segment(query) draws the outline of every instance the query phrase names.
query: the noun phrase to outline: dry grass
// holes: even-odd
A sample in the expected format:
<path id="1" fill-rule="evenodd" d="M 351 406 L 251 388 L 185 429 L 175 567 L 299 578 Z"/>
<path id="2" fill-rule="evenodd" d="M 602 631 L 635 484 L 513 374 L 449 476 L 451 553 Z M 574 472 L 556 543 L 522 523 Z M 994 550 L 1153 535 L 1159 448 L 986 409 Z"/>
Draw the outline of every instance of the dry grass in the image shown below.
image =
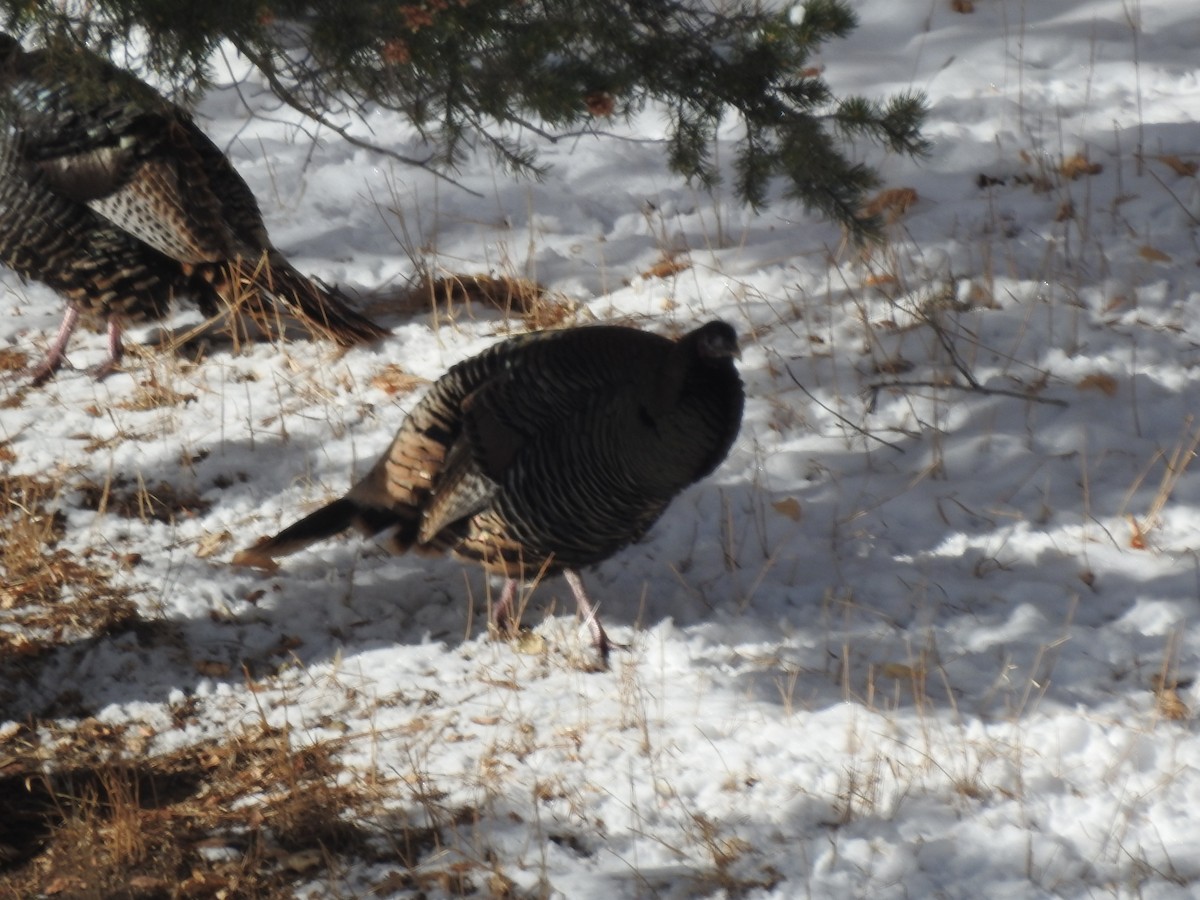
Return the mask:
<path id="1" fill-rule="evenodd" d="M 0 476 L 0 524 L 6 535 L 0 546 L 0 609 L 4 614 L 4 628 L 0 629 L 0 654 L 32 655 L 47 647 L 81 636 L 111 632 L 134 621 L 138 615 L 132 599 L 135 589 L 115 582 L 112 558 L 104 559 L 99 551 L 74 552 L 59 545 L 65 531 L 65 517 L 56 507 L 60 488 L 52 482 L 28 476 Z"/>
<path id="2" fill-rule="evenodd" d="M 156 756 L 141 756 L 134 745 L 96 762 L 91 751 L 96 737 L 55 732 L 48 726 L 35 733 L 23 731 L 0 747 L 0 803 L 6 814 L 0 822 L 0 896 L 113 897 L 130 898 L 291 897 L 296 884 L 317 878 L 339 856 L 394 864 L 408 871 L 439 842 L 437 829 L 391 822 L 381 831 L 375 785 L 340 778 L 339 742 L 327 741 L 297 748 L 286 731 L 269 728 Z M 415 880 L 405 871 L 388 876 L 394 885 Z M 85 721 L 80 731 L 104 727 Z M 120 745 L 122 736 L 110 736 L 110 745 Z"/>
<path id="3" fill-rule="evenodd" d="M 165 481 L 149 487 L 139 478 L 134 482 L 122 475 L 101 483 L 88 480 L 80 487 L 82 508 L 112 515 L 144 521 L 153 520 L 169 523 L 185 518 L 190 518 L 207 512 L 211 504 L 192 491 L 181 489 Z"/>
<path id="4" fill-rule="evenodd" d="M 511 884 L 492 860 L 445 851 L 460 842 L 455 830 L 478 828 L 478 814 L 446 807 L 437 788 L 413 796 L 407 785 L 431 783 L 423 773 L 382 776 L 344 767 L 338 755 L 352 742 L 380 737 L 355 733 L 324 741 L 298 740 L 289 731 L 261 724 L 229 737 L 156 754 L 148 753 L 158 735 L 149 725 L 58 718 L 49 712 L 41 718 L 6 724 L 0 731 L 0 897 L 111 898 L 288 898 L 300 884 L 329 883 L 335 897 L 340 874 L 378 864 L 375 892 L 435 890 L 456 895 L 515 896 Z M 146 627 L 134 601 L 135 589 L 120 584 L 119 566 L 136 564 L 100 547 L 70 550 L 62 504 L 63 485 L 35 477 L 0 475 L 0 523 L 7 539 L 0 543 L 0 659 L 5 677 L 22 672 L 36 657 L 80 640 Z M 84 485 L 83 504 L 117 515 L 168 520 L 197 511 L 197 501 L 165 485 L 150 491 L 141 483 L 115 479 L 106 485 Z"/>
<path id="5" fill-rule="evenodd" d="M 554 294 L 532 280 L 515 276 L 496 276 L 454 273 L 435 277 L 427 275 L 387 299 L 387 305 L 392 311 L 415 312 L 432 310 L 436 321 L 454 322 L 470 306 L 497 310 L 507 318 L 518 318 L 529 330 L 549 328 L 571 323 L 578 310 L 578 304 L 562 296 Z M 372 307 L 377 308 L 384 301 L 378 300 Z"/>

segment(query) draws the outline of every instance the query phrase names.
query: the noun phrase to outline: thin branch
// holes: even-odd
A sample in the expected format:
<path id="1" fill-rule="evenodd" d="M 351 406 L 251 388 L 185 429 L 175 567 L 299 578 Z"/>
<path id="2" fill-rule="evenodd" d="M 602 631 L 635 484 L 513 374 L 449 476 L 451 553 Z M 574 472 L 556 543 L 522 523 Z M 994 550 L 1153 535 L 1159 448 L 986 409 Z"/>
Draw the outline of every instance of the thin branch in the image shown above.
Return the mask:
<path id="1" fill-rule="evenodd" d="M 1200 220 L 1171 189 L 1155 171 L 1152 167 L 1147 167 L 1143 170 L 1148 173 L 1164 190 L 1179 207 L 1190 220 L 1193 225 L 1200 225 Z M 1140 163 L 1143 159 L 1141 154 L 1135 154 Z"/>
<path id="2" fill-rule="evenodd" d="M 850 428 L 868 438 L 876 441 L 902 454 L 906 452 L 903 448 L 898 445 L 872 434 L 817 399 L 796 377 L 789 367 L 785 364 L 784 368 L 792 382 L 815 403 Z"/>
<path id="3" fill-rule="evenodd" d="M 230 38 L 234 45 L 266 78 L 274 94 L 290 107 L 332 131 L 351 145 L 386 156 L 404 164 L 424 169 L 437 177 L 475 197 L 482 198 L 483 194 L 470 188 L 435 168 L 429 161 L 432 156 L 423 160 L 407 156 L 351 134 L 346 128 L 337 124 L 298 97 L 280 80 L 267 60 L 247 46 L 245 42 L 237 38 Z"/>
<path id="4" fill-rule="evenodd" d="M 902 381 L 880 382 L 866 385 L 866 390 L 872 394 L 872 404 L 874 404 L 874 396 L 881 390 L 896 388 L 923 388 L 948 389 L 966 392 L 1010 397 L 1064 408 L 1070 406 L 1067 401 L 1057 398 L 1046 398 L 1015 390 L 985 387 L 972 379 L 968 385 L 955 382 L 925 381 Z"/>
<path id="5" fill-rule="evenodd" d="M 950 337 L 935 316 L 922 311 L 920 317 L 934 332 L 939 342 L 949 357 L 953 366 L 966 380 L 972 389 L 980 390 L 982 387 L 958 352 Z"/>
<path id="6" fill-rule="evenodd" d="M 879 390 L 894 387 L 900 388 L 911 387 L 937 388 L 942 387 L 954 390 L 990 395 L 1007 396 L 1065 408 L 1069 405 L 1066 401 L 1055 398 L 1045 398 L 1024 392 L 1001 388 L 991 388 L 983 386 L 974 375 L 959 353 L 950 335 L 936 316 L 925 310 L 920 310 L 918 314 L 921 321 L 933 331 L 939 343 L 948 356 L 953 367 L 966 382 L 965 386 L 954 382 L 906 381 L 883 382 L 866 386 L 872 394 L 872 403 Z"/>

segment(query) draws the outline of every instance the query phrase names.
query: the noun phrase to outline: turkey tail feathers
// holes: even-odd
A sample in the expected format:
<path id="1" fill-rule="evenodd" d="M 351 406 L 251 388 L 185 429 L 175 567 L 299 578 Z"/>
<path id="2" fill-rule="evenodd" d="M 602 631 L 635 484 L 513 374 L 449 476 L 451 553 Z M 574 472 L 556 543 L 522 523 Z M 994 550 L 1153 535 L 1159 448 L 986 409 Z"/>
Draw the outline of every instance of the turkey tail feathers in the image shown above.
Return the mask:
<path id="1" fill-rule="evenodd" d="M 318 541 L 331 537 L 356 526 L 366 533 L 373 533 L 376 529 L 370 527 L 371 514 L 351 499 L 343 497 L 319 509 L 288 527 L 274 536 L 236 554 L 233 560 L 234 565 L 262 568 L 274 568 L 274 558 L 291 555 Z"/>
<path id="2" fill-rule="evenodd" d="M 281 258 L 271 259 L 265 256 L 253 265 L 241 260 L 230 267 L 229 282 L 223 292 L 231 307 L 245 309 L 269 334 L 279 329 L 272 327 L 270 309 L 258 298 L 259 293 L 271 296 L 316 336 L 331 340 L 344 347 L 373 342 L 390 335 L 389 331 L 351 308 L 342 298 L 342 293 L 302 274 Z"/>

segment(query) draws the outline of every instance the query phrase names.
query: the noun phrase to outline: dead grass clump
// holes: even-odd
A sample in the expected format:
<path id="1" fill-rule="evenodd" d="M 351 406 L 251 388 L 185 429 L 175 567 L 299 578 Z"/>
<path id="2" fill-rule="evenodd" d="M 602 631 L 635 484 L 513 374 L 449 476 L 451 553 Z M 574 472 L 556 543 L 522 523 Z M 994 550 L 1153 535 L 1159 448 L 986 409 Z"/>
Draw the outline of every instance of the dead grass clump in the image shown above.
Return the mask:
<path id="1" fill-rule="evenodd" d="M 641 277 L 645 279 L 666 279 L 687 270 L 692 267 L 692 262 L 686 253 L 668 251 L 664 251 L 658 260 L 641 273 Z"/>
<path id="2" fill-rule="evenodd" d="M 148 411 L 156 409 L 183 406 L 198 399 L 194 393 L 182 393 L 161 382 L 154 376 L 144 381 L 139 382 L 133 394 L 115 404 L 122 409 L 132 411 Z"/>
<path id="3" fill-rule="evenodd" d="M 137 617 L 130 587 L 113 584 L 110 569 L 58 545 L 65 532 L 65 516 L 52 506 L 58 495 L 58 487 L 47 481 L 27 476 L 0 476 L 0 526 L 5 534 L 0 544 L 0 611 L 4 611 L 4 628 L 0 629 L 0 653 L 27 654 L 83 635 L 109 632 Z"/>
<path id="4" fill-rule="evenodd" d="M 524 277 L 452 274 L 434 278 L 424 277 L 392 298 L 389 304 L 393 309 L 414 312 L 432 308 L 439 315 L 452 320 L 457 317 L 456 308 L 471 304 L 497 310 L 506 316 L 520 318 L 530 330 L 554 327 L 574 318 L 578 305 L 567 298 L 553 294 L 539 284 Z"/>
<path id="5" fill-rule="evenodd" d="M 21 350 L 13 348 L 2 348 L 0 351 L 0 371 L 20 373 L 25 371 L 28 366 L 29 360 L 28 354 Z"/>
<path id="6" fill-rule="evenodd" d="M 211 504 L 192 491 L 182 490 L 166 482 L 161 482 L 152 488 L 148 487 L 139 479 L 134 483 L 122 475 L 102 484 L 89 481 L 80 488 L 82 494 L 81 503 L 82 508 L 121 517 L 145 521 L 154 520 L 169 524 L 207 512 Z"/>
<path id="7" fill-rule="evenodd" d="M 378 862 L 382 852 L 363 822 L 377 813 L 375 796 L 361 784 L 338 784 L 341 770 L 335 741 L 294 748 L 286 730 L 264 728 L 257 732 L 157 756 L 131 755 L 102 762 L 82 762 L 56 744 L 53 768 L 46 772 L 36 753 L 6 766 L 0 781 L 0 807 L 7 811 L 0 821 L 0 896 L 118 897 L 127 898 L 292 897 L 296 884 L 317 877 L 338 854 Z M 406 842 L 423 856 L 435 845 L 436 835 L 429 829 L 412 829 Z"/>

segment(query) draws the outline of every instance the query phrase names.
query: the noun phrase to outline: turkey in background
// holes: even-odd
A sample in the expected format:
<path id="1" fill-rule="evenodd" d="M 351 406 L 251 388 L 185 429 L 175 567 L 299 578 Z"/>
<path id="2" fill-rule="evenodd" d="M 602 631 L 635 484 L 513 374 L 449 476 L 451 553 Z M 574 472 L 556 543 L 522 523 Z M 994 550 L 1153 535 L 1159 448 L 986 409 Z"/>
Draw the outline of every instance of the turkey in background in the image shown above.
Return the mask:
<path id="1" fill-rule="evenodd" d="M 108 359 L 93 372 L 99 379 L 115 369 L 122 355 L 122 323 L 163 319 L 173 299 L 191 298 L 207 316 L 215 314 L 222 305 L 248 313 L 270 334 L 275 330 L 273 300 L 315 334 L 345 346 L 376 340 L 390 333 L 345 304 L 338 293 L 300 274 L 271 243 L 252 192 L 221 151 L 197 127 L 189 114 L 131 75 L 80 47 L 57 46 L 26 52 L 13 37 L 0 32 L 0 261 L 26 278 L 41 281 L 67 297 L 67 312 L 43 362 L 30 373 L 38 384 L 60 368 L 70 336 L 81 317 L 108 324 Z"/>
<path id="2" fill-rule="evenodd" d="M 596 326 L 532 333 L 507 340 L 449 369 L 405 419 L 389 449 L 365 477 L 343 497 L 234 557 L 233 564 L 275 569 L 274 560 L 354 526 L 368 536 L 390 530 L 391 550 L 450 552 L 507 579 L 492 616 L 501 631 L 509 630 L 518 582 L 564 571 L 604 664 L 612 646 L 587 596 L 577 569 L 603 561 L 642 536 L 680 491 L 712 472 L 724 459 L 740 428 L 745 392 L 733 361 L 740 353 L 732 326 L 715 320 L 675 340 L 624 326 Z"/>

